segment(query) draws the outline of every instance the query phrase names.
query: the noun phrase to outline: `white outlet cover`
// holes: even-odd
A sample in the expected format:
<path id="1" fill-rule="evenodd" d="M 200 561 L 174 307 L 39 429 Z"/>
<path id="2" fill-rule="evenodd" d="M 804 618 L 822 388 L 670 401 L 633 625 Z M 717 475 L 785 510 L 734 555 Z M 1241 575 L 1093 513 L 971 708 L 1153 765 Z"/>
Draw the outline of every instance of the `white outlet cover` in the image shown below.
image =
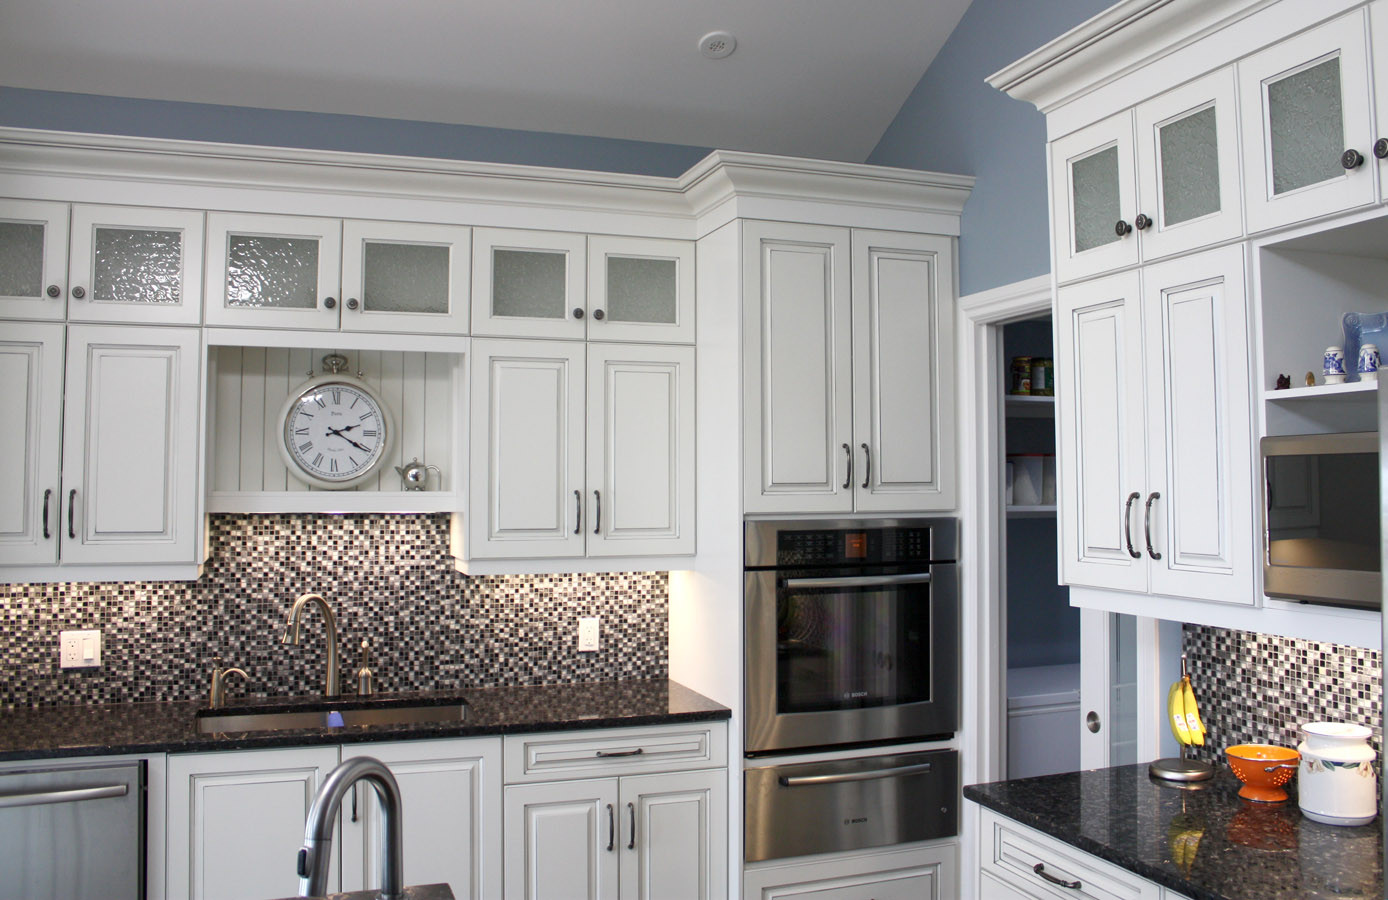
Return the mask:
<path id="1" fill-rule="evenodd" d="M 65 630 L 60 633 L 60 668 L 92 668 L 101 666 L 101 632 L 97 630 Z"/>
<path id="2" fill-rule="evenodd" d="M 578 652 L 591 652 L 599 650 L 600 617 L 580 617 L 578 631 Z"/>

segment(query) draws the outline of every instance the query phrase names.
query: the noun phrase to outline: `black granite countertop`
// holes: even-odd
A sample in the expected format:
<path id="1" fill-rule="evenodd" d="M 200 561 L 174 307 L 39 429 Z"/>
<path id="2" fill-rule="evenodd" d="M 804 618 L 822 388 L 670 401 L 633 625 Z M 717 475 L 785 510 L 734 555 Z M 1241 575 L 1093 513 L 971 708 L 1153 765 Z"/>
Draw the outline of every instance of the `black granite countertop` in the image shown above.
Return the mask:
<path id="1" fill-rule="evenodd" d="M 255 748 L 622 727 L 728 719 L 729 709 L 673 681 L 652 679 L 551 686 L 487 688 L 459 691 L 377 695 L 365 701 L 351 696 L 326 704 L 321 697 L 231 701 L 216 713 L 270 712 L 305 707 L 349 708 L 370 705 L 443 705 L 467 702 L 466 716 L 460 721 L 205 734 L 198 732 L 197 719 L 202 702 L 137 703 L 90 706 L 46 707 L 0 710 L 0 760 L 170 752 L 197 752 Z"/>
<path id="2" fill-rule="evenodd" d="M 1383 898 L 1382 843 L 1379 822 L 1360 827 L 1339 827 L 1315 823 L 1301 815 L 1294 799 L 1273 806 L 1239 799 L 1239 783 L 1225 765 L 1218 765 L 1215 778 L 1192 791 L 1152 779 L 1143 764 L 964 787 L 965 798 L 1196 900 L 1291 900 L 1295 898 Z"/>

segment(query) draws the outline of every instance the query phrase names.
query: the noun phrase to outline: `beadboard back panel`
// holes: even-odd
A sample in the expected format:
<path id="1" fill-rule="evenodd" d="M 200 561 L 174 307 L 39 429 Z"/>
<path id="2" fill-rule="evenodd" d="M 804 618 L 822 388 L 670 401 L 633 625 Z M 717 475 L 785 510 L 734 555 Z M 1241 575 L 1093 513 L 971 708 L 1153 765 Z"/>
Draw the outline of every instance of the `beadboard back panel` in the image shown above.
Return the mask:
<path id="1" fill-rule="evenodd" d="M 249 686 L 232 685 L 232 694 L 271 697 L 320 693 L 325 671 L 324 629 L 317 611 L 306 613 L 300 646 L 282 646 L 280 639 L 293 599 L 307 590 L 323 593 L 338 617 L 344 690 L 350 691 L 363 637 L 370 641 L 371 663 L 380 691 L 436 690 L 668 677 L 668 576 L 664 572 L 467 577 L 455 571 L 448 553 L 448 518 L 443 515 L 213 515 L 209 532 L 213 556 L 199 581 L 0 585 L 0 707 L 197 699 L 205 696 L 213 657 L 249 672 Z M 100 628 L 103 640 L 102 667 L 86 670 L 58 669 L 60 629 Z M 600 617 L 600 651 L 577 652 L 577 618 Z"/>
<path id="2" fill-rule="evenodd" d="M 350 361 L 345 374 L 355 375 L 375 390 L 394 416 L 396 433 L 391 450 L 375 477 L 342 493 L 400 492 L 404 486 L 394 467 L 416 459 L 439 467 L 440 472 L 431 474 L 427 490 L 452 495 L 460 482 L 458 436 L 462 407 L 462 356 L 454 354 L 388 351 L 346 351 L 248 347 L 214 347 L 213 420 L 210 437 L 210 512 L 247 511 L 256 508 L 250 494 L 322 491 L 296 478 L 286 466 L 278 448 L 283 403 L 310 377 L 323 373 L 322 357 L 338 351 Z"/>

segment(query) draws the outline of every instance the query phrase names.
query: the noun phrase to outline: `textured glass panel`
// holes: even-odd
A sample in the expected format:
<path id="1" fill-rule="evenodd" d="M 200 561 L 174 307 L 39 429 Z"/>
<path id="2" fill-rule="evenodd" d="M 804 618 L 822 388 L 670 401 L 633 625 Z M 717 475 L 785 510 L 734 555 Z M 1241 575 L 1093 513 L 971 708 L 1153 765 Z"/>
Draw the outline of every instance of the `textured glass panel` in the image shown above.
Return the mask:
<path id="1" fill-rule="evenodd" d="M 317 307 L 318 240 L 310 238 L 288 238 L 234 234 L 229 236 L 226 303 L 230 307 L 311 309 Z"/>
<path id="2" fill-rule="evenodd" d="M 441 246 L 367 242 L 364 248 L 363 308 L 367 310 L 381 312 L 430 313 L 446 314 L 449 310 L 449 248 Z"/>
<path id="3" fill-rule="evenodd" d="M 1273 178 L 1273 194 L 1279 194 L 1342 176 L 1344 171 L 1339 161 L 1344 145 L 1339 61 L 1337 57 L 1268 84 L 1267 97 Z"/>
<path id="4" fill-rule="evenodd" d="M 166 231 L 99 227 L 94 233 L 94 278 L 92 288 L 92 299 L 97 301 L 139 303 L 179 303 L 182 299 L 182 232 Z"/>
<path id="5" fill-rule="evenodd" d="M 564 319 L 568 313 L 565 308 L 566 254 L 557 252 L 495 249 L 493 253 L 493 283 L 492 312 L 498 316 Z"/>
<path id="6" fill-rule="evenodd" d="M 1081 252 L 1119 240 L 1114 227 L 1120 216 L 1118 149 L 1113 146 L 1076 161 L 1071 165 L 1073 193 L 1075 252 Z"/>
<path id="7" fill-rule="evenodd" d="M 1220 211 L 1220 190 L 1215 108 L 1212 106 L 1159 127 L 1161 163 L 1161 186 L 1164 224 L 1170 226 Z"/>
<path id="8" fill-rule="evenodd" d="M 15 297 L 39 297 L 43 291 L 44 226 L 39 224 L 0 222 L 0 296 Z"/>
<path id="9" fill-rule="evenodd" d="M 677 319 L 677 261 L 672 259 L 657 259 L 610 256 L 607 260 L 607 282 L 606 313 L 611 321 L 676 324 Z"/>

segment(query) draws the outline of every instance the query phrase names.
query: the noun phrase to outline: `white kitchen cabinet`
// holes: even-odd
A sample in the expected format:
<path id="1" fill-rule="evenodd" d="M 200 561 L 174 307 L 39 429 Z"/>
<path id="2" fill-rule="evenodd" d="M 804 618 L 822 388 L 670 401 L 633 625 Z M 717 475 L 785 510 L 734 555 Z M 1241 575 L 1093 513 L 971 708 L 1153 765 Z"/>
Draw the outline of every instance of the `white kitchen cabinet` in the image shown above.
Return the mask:
<path id="1" fill-rule="evenodd" d="M 1128 111 L 1104 119 L 1050 144 L 1051 182 L 1055 197 L 1052 227 L 1057 278 L 1063 282 L 1138 263 L 1140 256 L 1134 220 L 1139 215 L 1132 116 Z"/>
<path id="2" fill-rule="evenodd" d="M 388 765 L 399 786 L 405 815 L 403 831 L 404 871 L 408 884 L 448 883 L 459 900 L 484 900 L 501 895 L 502 842 L 496 826 L 502 821 L 502 781 L 501 740 L 498 736 L 390 743 L 353 744 L 342 746 L 341 759 L 371 756 Z M 344 802 L 341 819 L 342 891 L 374 889 L 382 884 L 379 868 L 382 836 L 380 805 L 370 784 L 360 781 Z"/>
<path id="3" fill-rule="evenodd" d="M 1373 141 L 1365 10 L 1361 8 L 1275 44 L 1238 62 L 1238 70 L 1245 167 L 1245 200 L 1250 231 L 1260 231 L 1372 203 L 1375 199 L 1371 145 Z"/>
<path id="4" fill-rule="evenodd" d="M 472 333 L 488 336 L 583 339 L 586 334 L 587 299 L 585 293 L 587 278 L 586 238 L 580 234 L 488 228 L 473 229 Z"/>
<path id="5" fill-rule="evenodd" d="M 1376 118 L 1375 141 L 1372 148 L 1372 153 L 1379 171 L 1379 200 L 1388 199 L 1388 61 L 1383 52 L 1388 46 L 1388 0 L 1377 0 L 1369 6 L 1371 45 L 1378 50 L 1378 59 L 1373 60 L 1374 92 L 1376 100 Z"/>
<path id="6" fill-rule="evenodd" d="M 504 827 L 505 864 L 504 897 L 508 900 L 617 900 L 619 875 L 617 827 L 618 784 L 616 778 L 508 786 L 505 790 Z"/>
<path id="7" fill-rule="evenodd" d="M 590 340 L 618 341 L 644 341 L 693 344 L 695 336 L 694 244 L 687 241 L 647 238 L 593 235 L 588 238 L 588 295 L 589 301 L 587 334 Z"/>
<path id="8" fill-rule="evenodd" d="M 64 325 L 47 323 L 6 323 L 0 333 L 0 383 L 6 386 L 0 393 L 0 420 L 10 424 L 0 432 L 0 564 L 56 564 L 59 544 L 61 437 Z"/>
<path id="9" fill-rule="evenodd" d="M 841 855 L 809 862 L 772 863 L 748 867 L 744 877 L 743 897 L 747 900 L 946 900 L 957 897 L 958 846 L 952 841 Z M 985 889 L 982 898 L 992 897 Z"/>
<path id="10" fill-rule="evenodd" d="M 76 204 L 72 207 L 68 283 L 70 321 L 107 322 L 134 324 L 199 324 L 202 314 L 203 229 L 204 213 L 200 211 Z"/>
<path id="11" fill-rule="evenodd" d="M 949 238 L 782 223 L 749 222 L 744 225 L 744 507 L 747 512 L 801 512 L 904 511 L 951 508 L 954 503 L 952 482 L 953 406 L 940 388 L 952 380 L 953 262 Z"/>
<path id="12" fill-rule="evenodd" d="M 691 348 L 548 341 L 476 340 L 472 346 L 472 465 L 466 526 L 469 558 L 548 558 L 692 554 L 694 537 L 694 354 Z"/>
<path id="13" fill-rule="evenodd" d="M 978 842 L 980 897 L 986 900 L 1055 900 L 1078 896 L 1091 897 L 1097 900 L 1162 900 L 1163 889 L 1157 884 L 990 810 L 980 808 Z M 1080 888 L 1067 886 L 1078 881 Z"/>
<path id="14" fill-rule="evenodd" d="M 680 773 L 622 777 L 619 782 L 620 810 L 625 812 L 626 838 L 620 849 L 620 881 L 622 897 L 643 900 L 708 900 L 726 895 L 727 867 L 727 771 L 722 769 Z"/>
<path id="15" fill-rule="evenodd" d="M 296 870 L 297 852 L 302 845 L 306 817 L 321 782 L 338 763 L 338 747 L 318 747 L 170 755 L 168 759 L 167 900 L 243 900 L 297 895 L 299 879 Z M 329 890 L 338 890 L 337 859 L 340 843 L 334 842 Z"/>
<path id="16" fill-rule="evenodd" d="M 67 261 L 69 232 L 69 204 L 44 201 L 0 199 L 0 316 L 18 319 L 62 320 L 66 312 Z"/>
<path id="17" fill-rule="evenodd" d="M 338 329 L 341 279 L 342 221 L 330 218 L 213 212 L 207 216 L 206 319 L 207 325 L 303 329 Z"/>
<path id="18" fill-rule="evenodd" d="M 470 310 L 471 228 L 428 224 L 346 220 L 342 227 L 342 290 L 341 323 L 342 331 L 369 332 L 420 332 L 442 334 L 467 334 Z"/>

